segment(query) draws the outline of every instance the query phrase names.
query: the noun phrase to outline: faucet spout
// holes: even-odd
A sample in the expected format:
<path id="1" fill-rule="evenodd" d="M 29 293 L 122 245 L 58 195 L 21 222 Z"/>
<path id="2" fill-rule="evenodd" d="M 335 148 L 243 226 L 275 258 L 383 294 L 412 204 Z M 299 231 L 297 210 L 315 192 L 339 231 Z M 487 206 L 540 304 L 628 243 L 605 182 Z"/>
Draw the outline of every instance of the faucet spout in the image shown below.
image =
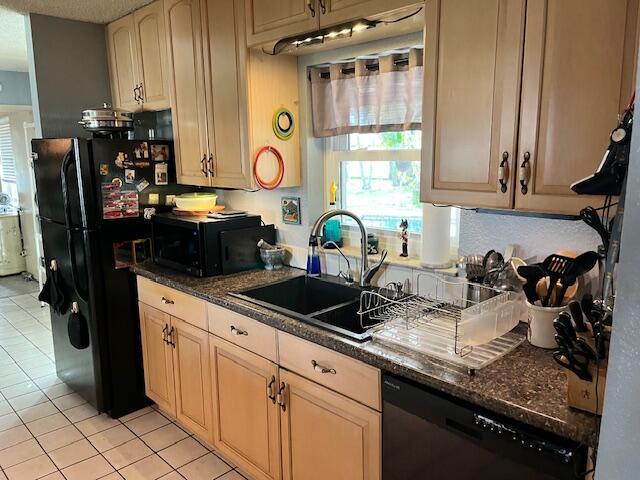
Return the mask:
<path id="1" fill-rule="evenodd" d="M 330 210 L 322 214 L 313 224 L 310 235 L 310 242 L 316 242 L 321 235 L 322 229 L 327 220 L 335 216 L 343 215 L 351 218 L 355 221 L 359 228 L 361 236 L 361 251 L 360 274 L 360 280 L 359 285 L 364 288 L 369 287 L 371 279 L 380 267 L 385 257 L 375 267 L 375 271 L 371 272 L 368 265 L 367 234 L 366 229 L 360 218 L 356 215 L 348 210 L 337 209 L 335 210 Z"/>

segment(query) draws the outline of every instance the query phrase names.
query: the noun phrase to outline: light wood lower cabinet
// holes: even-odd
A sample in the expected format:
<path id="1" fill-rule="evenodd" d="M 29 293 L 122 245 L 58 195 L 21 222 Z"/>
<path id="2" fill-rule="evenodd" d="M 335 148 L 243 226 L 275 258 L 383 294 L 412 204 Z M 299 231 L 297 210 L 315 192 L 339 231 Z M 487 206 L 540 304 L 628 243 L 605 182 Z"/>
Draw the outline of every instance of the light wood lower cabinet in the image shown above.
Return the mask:
<path id="1" fill-rule="evenodd" d="M 324 480 L 328 479 L 355 480 L 371 480 L 380 478 L 381 466 L 381 414 L 352 400 L 290 372 L 280 369 L 280 385 L 284 387 L 284 404 L 281 423 L 282 445 L 283 478 L 287 480 Z"/>
<path id="2" fill-rule="evenodd" d="M 139 303 L 139 309 L 143 358 L 145 386 L 145 394 L 163 410 L 175 416 L 176 412 L 172 349 L 166 341 L 172 318 L 167 314 L 143 303 Z"/>
<path id="3" fill-rule="evenodd" d="M 276 397 L 278 369 L 274 363 L 210 334 L 209 339 L 213 393 L 213 445 L 256 479 L 280 479 L 280 443 L 279 434 L 280 406 L 276 404 Z"/>
<path id="4" fill-rule="evenodd" d="M 141 323 L 145 392 L 162 410 L 174 417 L 181 423 L 203 439 L 211 441 L 212 435 L 212 403 L 208 333 L 186 322 L 143 303 L 139 301 L 140 323 Z"/>
<path id="5" fill-rule="evenodd" d="M 211 440 L 212 422 L 212 404 L 210 366 L 210 360 L 208 348 L 208 333 L 195 327 L 180 319 L 171 317 L 171 333 L 170 337 L 173 349 L 173 360 L 176 395 L 176 418 L 195 433 L 206 440 Z"/>

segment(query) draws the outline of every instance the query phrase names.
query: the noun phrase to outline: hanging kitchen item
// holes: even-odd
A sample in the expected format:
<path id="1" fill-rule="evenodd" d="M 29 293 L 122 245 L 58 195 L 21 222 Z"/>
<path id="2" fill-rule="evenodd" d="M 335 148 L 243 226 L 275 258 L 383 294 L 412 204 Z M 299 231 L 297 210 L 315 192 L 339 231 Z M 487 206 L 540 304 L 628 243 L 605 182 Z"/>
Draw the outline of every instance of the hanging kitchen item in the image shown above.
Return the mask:
<path id="1" fill-rule="evenodd" d="M 69 340 L 72 346 L 79 350 L 87 348 L 90 344 L 90 340 L 88 326 L 86 319 L 81 313 L 77 302 L 73 302 L 67 325 Z"/>
<path id="2" fill-rule="evenodd" d="M 132 131 L 134 127 L 133 113 L 122 109 L 114 108 L 108 103 L 104 103 L 102 107 L 84 110 L 82 113 L 82 120 L 78 122 L 87 131 L 99 133 L 106 133 Z"/>
<path id="3" fill-rule="evenodd" d="M 57 261 L 53 259 L 50 264 L 49 273 L 46 277 L 45 283 L 41 291 L 38 296 L 38 300 L 48 304 L 52 307 L 55 313 L 62 314 L 66 311 L 66 298 L 61 283 L 61 278 L 58 269 Z"/>
<path id="4" fill-rule="evenodd" d="M 295 124 L 293 114 L 287 108 L 279 108 L 274 114 L 272 121 L 272 125 L 273 131 L 277 138 L 285 141 L 290 139 L 294 132 L 295 128 Z"/>
<path id="5" fill-rule="evenodd" d="M 258 150 L 255 156 L 253 167 L 253 174 L 257 184 L 262 188 L 268 190 L 272 190 L 278 187 L 284 178 L 285 170 L 285 166 L 283 157 L 280 151 L 276 148 L 270 145 L 266 145 Z M 271 152 L 276 159 L 278 164 L 278 173 L 270 180 L 266 180 L 262 178 L 258 172 L 258 164 L 261 157 L 265 152 Z"/>

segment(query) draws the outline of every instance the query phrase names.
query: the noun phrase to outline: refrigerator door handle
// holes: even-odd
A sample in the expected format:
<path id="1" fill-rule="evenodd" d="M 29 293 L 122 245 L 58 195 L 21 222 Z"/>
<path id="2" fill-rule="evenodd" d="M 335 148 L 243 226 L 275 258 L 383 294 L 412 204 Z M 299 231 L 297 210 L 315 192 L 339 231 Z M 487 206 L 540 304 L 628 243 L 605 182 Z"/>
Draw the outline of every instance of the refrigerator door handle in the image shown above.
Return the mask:
<path id="1" fill-rule="evenodd" d="M 71 266 L 71 273 L 74 290 L 80 299 L 86 302 L 87 298 L 79 287 L 78 282 L 78 270 L 75 255 L 75 249 L 73 241 L 71 215 L 68 194 L 67 171 L 73 160 L 72 149 L 71 148 L 65 155 L 62 161 L 60 174 L 63 200 L 64 213 L 67 239 L 67 245 Z"/>

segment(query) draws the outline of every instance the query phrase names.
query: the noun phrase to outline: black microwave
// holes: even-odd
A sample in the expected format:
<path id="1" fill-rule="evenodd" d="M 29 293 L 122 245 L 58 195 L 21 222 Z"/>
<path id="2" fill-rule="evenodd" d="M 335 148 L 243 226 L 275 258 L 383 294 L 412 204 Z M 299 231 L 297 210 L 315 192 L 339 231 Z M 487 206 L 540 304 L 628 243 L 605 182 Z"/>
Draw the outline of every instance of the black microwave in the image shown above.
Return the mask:
<path id="1" fill-rule="evenodd" d="M 262 238 L 271 243 L 275 243 L 275 230 L 273 225 L 263 226 L 259 215 L 251 215 L 228 219 L 217 219 L 200 216 L 178 216 L 171 214 L 157 214 L 152 217 L 152 250 L 155 263 L 199 277 L 226 274 L 257 267 L 259 260 L 257 241 Z"/>

